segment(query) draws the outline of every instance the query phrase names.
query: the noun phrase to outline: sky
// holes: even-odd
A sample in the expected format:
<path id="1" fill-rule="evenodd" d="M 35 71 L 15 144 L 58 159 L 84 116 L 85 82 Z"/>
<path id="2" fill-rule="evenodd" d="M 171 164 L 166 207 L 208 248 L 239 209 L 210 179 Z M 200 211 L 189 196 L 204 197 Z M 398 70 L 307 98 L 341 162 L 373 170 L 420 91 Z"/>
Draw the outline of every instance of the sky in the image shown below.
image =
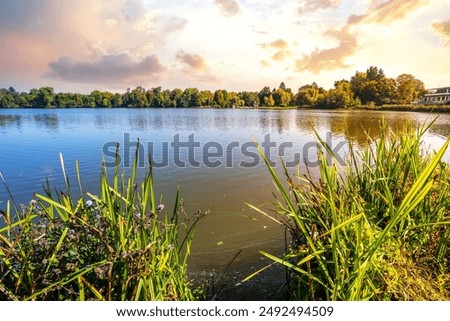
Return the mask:
<path id="1" fill-rule="evenodd" d="M 0 88 L 7 88 L 11 86 L 20 91 L 47 86 L 53 86 L 56 92 L 74 92 L 89 93 L 95 89 L 119 92 L 138 86 L 148 88 L 161 86 L 166 89 L 193 87 L 212 90 L 218 89 L 259 91 L 263 86 L 276 87 L 282 82 L 294 90 L 313 81 L 327 89 L 331 88 L 335 80 L 348 79 L 358 71 L 364 71 L 371 66 L 382 68 L 387 76 L 394 78 L 403 73 L 408 73 L 423 81 L 427 88 L 450 86 L 450 5 L 448 0 L 288 0 L 281 1 L 261 0 L 188 0 L 184 1 L 120 0 L 67 0 L 63 1 L 43 0 L 0 0 Z"/>

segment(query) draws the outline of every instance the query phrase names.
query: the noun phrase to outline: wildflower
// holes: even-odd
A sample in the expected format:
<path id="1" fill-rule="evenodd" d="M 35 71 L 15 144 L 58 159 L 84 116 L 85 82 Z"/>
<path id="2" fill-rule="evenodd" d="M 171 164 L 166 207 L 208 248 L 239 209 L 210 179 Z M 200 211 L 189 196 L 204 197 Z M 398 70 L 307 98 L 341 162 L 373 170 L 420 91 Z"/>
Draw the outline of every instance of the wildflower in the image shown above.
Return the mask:
<path id="1" fill-rule="evenodd" d="M 163 205 L 165 204 L 159 204 L 157 207 L 157 212 L 159 213 L 163 211 L 165 206 Z"/>
<path id="2" fill-rule="evenodd" d="M 89 200 L 85 202 L 85 207 L 89 208 L 93 207 L 93 201 L 91 200 Z"/>
<path id="3" fill-rule="evenodd" d="M 33 207 L 37 205 L 37 200 L 32 199 L 30 202 L 30 206 Z"/>

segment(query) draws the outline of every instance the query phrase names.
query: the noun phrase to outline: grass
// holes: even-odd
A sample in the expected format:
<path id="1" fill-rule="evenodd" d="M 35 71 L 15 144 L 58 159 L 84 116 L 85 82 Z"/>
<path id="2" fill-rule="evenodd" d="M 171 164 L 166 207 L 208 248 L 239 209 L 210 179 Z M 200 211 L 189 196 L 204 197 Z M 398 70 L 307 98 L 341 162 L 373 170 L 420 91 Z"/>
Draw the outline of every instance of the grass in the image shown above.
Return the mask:
<path id="1" fill-rule="evenodd" d="M 276 196 L 276 212 L 284 218 L 278 221 L 287 227 L 291 236 L 290 250 L 281 257 L 264 252 L 260 253 L 289 269 L 290 281 L 290 298 L 302 300 L 450 300 L 450 273 L 448 260 L 450 256 L 450 172 L 448 164 L 441 160 L 450 142 L 450 137 L 439 151 L 433 154 L 424 152 L 421 140 L 428 127 L 422 127 L 415 131 L 406 129 L 398 136 L 390 133 L 383 122 L 381 138 L 362 150 L 356 150 L 351 142 L 345 166 L 339 168 L 337 162 L 328 165 L 327 154 L 334 157 L 330 148 L 319 137 L 320 153 L 319 178 L 312 175 L 310 170 L 294 179 L 284 167 L 286 185 L 260 152 L 266 163 L 278 192 Z M 268 214 L 254 207 L 259 213 Z M 252 278 L 258 271 L 246 279 Z"/>
<path id="2" fill-rule="evenodd" d="M 164 206 L 155 199 L 151 165 L 147 174 L 141 183 L 136 182 L 137 155 L 129 177 L 117 165 L 111 174 L 105 167 L 100 176 L 100 196 L 83 191 L 78 165 L 76 165 L 79 189 L 83 192 L 80 198 L 74 199 L 71 194 L 71 187 L 61 155 L 61 163 L 67 190 L 63 192 L 52 192 L 49 187 L 26 207 L 19 207 L 8 201 L 5 211 L 1 213 L 5 222 L 4 227 L 0 228 L 0 300 L 194 300 L 196 296 L 186 275 L 187 264 L 196 223 L 200 217 L 184 221 L 182 203 L 178 195 L 171 211 L 164 210 Z"/>
<path id="3" fill-rule="evenodd" d="M 405 111 L 426 112 L 450 112 L 450 105 L 446 104 L 442 104 L 436 105 L 429 104 L 425 105 L 421 104 L 407 104 L 403 105 L 393 104 L 391 105 L 383 105 L 379 106 L 371 105 L 360 105 L 353 108 L 354 109 L 372 110 L 391 111 Z"/>

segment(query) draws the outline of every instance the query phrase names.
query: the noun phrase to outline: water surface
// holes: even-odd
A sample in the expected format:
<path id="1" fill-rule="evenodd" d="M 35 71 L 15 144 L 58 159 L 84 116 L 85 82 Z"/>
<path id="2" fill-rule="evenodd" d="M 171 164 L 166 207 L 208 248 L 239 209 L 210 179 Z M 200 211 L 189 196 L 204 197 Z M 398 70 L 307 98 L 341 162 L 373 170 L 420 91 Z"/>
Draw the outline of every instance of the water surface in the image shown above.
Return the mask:
<path id="1" fill-rule="evenodd" d="M 98 181 L 105 144 L 119 142 L 122 147 L 129 141 L 128 148 L 131 156 L 136 149 L 129 147 L 139 139 L 146 153 L 150 152 L 149 143 L 153 143 L 152 156 L 156 162 L 167 158 L 169 165 L 155 169 L 155 181 L 158 195 L 162 195 L 166 208 L 171 208 L 178 184 L 189 216 L 199 211 L 211 213 L 201 222 L 196 235 L 191 263 L 192 272 L 215 275 L 223 270 L 238 251 L 242 249 L 242 253 L 232 265 L 231 273 L 237 273 L 236 280 L 242 276 L 242 270 L 249 271 L 264 263 L 257 251 L 262 249 L 277 254 L 283 250 L 284 234 L 282 228 L 247 207 L 246 202 L 268 209 L 272 208 L 274 189 L 267 170 L 262 163 L 251 167 L 243 167 L 242 162 L 248 164 L 254 161 L 255 150 L 252 141 L 262 142 L 270 135 L 270 140 L 278 147 L 283 143 L 293 144 L 284 150 L 284 159 L 294 161 L 294 153 L 313 162 L 315 155 L 314 148 L 308 149 L 306 155 L 304 148 L 315 142 L 314 129 L 324 138 L 328 136 L 334 145 L 350 136 L 359 145 L 367 144 L 366 131 L 375 139 L 379 136 L 379 125 L 383 116 L 394 131 L 408 124 L 415 127 L 438 116 L 424 113 L 364 111 L 264 110 L 176 109 L 19 109 L 15 110 L 0 110 L 0 171 L 6 179 L 17 202 L 27 204 L 36 192 L 41 192 L 46 180 L 59 189 L 63 188 L 62 176 L 59 154 L 63 154 L 69 174 L 75 183 L 75 160 L 79 161 L 84 189 L 97 194 Z M 425 145 L 431 148 L 439 148 L 450 133 L 450 114 L 441 114 L 425 137 Z M 180 142 L 187 142 L 190 135 L 201 146 L 196 148 L 193 157 L 200 165 L 193 164 L 180 167 L 173 162 L 175 158 L 188 162 L 189 152 L 186 147 L 175 151 L 170 147 L 177 134 Z M 223 147 L 223 156 L 210 158 L 209 168 L 203 161 L 205 144 L 210 144 L 209 153 L 217 152 L 219 146 Z M 9 197 L 4 186 L 0 186 L 0 208 L 4 208 Z M 277 161 L 277 148 L 272 148 L 272 159 Z M 243 155 L 240 149 L 243 145 L 250 154 Z M 122 148 L 122 162 L 129 161 Z M 291 166 L 290 171 L 294 173 L 297 169 Z M 230 145 L 235 147 L 226 152 Z M 168 149 L 162 148 L 166 142 Z M 450 159 L 448 151 L 445 159 Z"/>

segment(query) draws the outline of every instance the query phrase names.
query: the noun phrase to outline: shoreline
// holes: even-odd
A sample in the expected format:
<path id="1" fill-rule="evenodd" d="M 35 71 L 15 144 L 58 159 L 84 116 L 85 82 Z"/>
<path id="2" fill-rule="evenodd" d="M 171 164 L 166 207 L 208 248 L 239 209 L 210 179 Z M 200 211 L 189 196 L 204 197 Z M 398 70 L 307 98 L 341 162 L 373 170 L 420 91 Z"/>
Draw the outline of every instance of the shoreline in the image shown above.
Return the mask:
<path id="1" fill-rule="evenodd" d="M 127 108 L 134 109 L 218 109 L 261 110 L 313 110 L 336 111 L 349 111 L 358 110 L 381 111 L 397 111 L 420 112 L 429 112 L 450 113 L 450 105 L 382 105 L 378 106 L 364 105 L 358 105 L 358 106 L 346 108 L 323 108 L 307 106 L 289 106 L 283 107 L 279 106 L 267 107 L 248 107 L 226 108 L 210 106 L 198 107 L 86 107 L 12 107 L 0 107 L 0 110 L 37 110 L 42 109 L 46 110 L 75 109 L 129 109 Z"/>

